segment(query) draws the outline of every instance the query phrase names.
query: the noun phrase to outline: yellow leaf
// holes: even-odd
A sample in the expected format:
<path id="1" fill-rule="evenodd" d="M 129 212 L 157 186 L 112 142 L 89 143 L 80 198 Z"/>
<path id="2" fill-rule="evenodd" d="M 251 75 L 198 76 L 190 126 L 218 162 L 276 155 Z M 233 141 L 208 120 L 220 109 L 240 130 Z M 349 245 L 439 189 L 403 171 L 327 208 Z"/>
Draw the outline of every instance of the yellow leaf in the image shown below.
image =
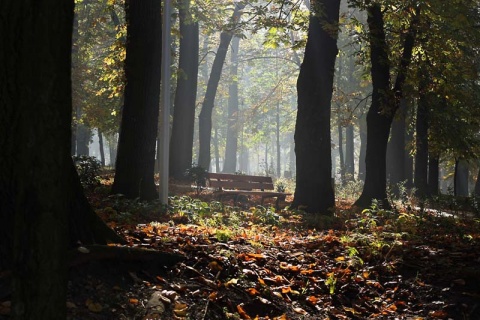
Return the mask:
<path id="1" fill-rule="evenodd" d="M 304 309 L 297 307 L 292 309 L 297 313 L 304 315 L 308 314 L 307 313 Z"/>

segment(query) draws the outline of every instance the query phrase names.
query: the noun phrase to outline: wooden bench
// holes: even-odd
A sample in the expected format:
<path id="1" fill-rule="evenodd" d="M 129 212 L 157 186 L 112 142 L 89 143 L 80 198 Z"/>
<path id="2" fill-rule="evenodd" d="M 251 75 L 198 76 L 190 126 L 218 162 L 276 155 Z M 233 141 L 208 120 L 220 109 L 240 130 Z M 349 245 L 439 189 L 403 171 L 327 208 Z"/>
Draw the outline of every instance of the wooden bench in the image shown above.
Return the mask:
<path id="1" fill-rule="evenodd" d="M 224 196 L 229 195 L 234 197 L 234 204 L 236 205 L 239 195 L 256 195 L 261 196 L 261 204 L 263 205 L 265 198 L 276 198 L 275 206 L 278 210 L 280 201 L 284 201 L 286 197 L 290 193 L 278 192 L 274 191 L 274 185 L 271 177 L 246 175 L 242 175 L 219 173 L 207 173 L 207 183 L 210 188 L 214 188 L 219 200 Z"/>

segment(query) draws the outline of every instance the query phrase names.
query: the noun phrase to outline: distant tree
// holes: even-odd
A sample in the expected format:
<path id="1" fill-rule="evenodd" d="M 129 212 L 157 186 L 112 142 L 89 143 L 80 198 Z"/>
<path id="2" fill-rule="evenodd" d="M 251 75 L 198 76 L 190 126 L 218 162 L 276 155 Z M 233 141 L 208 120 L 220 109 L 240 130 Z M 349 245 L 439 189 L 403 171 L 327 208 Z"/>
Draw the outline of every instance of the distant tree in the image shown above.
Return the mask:
<path id="1" fill-rule="evenodd" d="M 180 38 L 179 61 L 177 83 L 174 101 L 174 109 L 172 131 L 170 146 L 170 155 L 169 168 L 170 176 L 176 179 L 184 179 L 184 175 L 187 169 L 192 166 L 192 153 L 194 133 L 195 112 L 197 87 L 199 52 L 199 26 L 197 21 L 194 21 L 190 10 L 190 0 L 183 0 L 180 5 L 179 11 L 180 27 Z"/>
<path id="2" fill-rule="evenodd" d="M 236 172 L 238 136 L 239 103 L 238 92 L 238 55 L 240 38 L 235 36 L 232 40 L 231 51 L 231 63 L 230 72 L 231 82 L 229 87 L 228 111 L 226 145 L 225 152 L 225 160 L 223 170 L 223 172 L 230 173 Z"/>
<path id="3" fill-rule="evenodd" d="M 198 165 L 208 170 L 210 168 L 211 156 L 212 115 L 215 102 L 215 98 L 223 67 L 227 52 L 237 24 L 240 19 L 245 4 L 241 2 L 239 3 L 235 3 L 234 11 L 230 19 L 229 30 L 223 31 L 220 36 L 220 43 L 214 59 L 204 99 L 199 117 L 199 152 Z"/>
<path id="4" fill-rule="evenodd" d="M 379 200 L 385 207 L 389 206 L 386 193 L 386 158 L 387 144 L 391 126 L 395 113 L 399 107 L 408 68 L 410 64 L 416 35 L 416 26 L 419 13 L 418 6 L 412 15 L 410 25 L 404 39 L 402 46 L 403 51 L 397 69 L 397 75 L 393 87 L 391 87 L 391 66 L 392 62 L 389 57 L 389 46 L 386 39 L 385 31 L 384 14 L 380 4 L 368 2 L 367 9 L 368 15 L 371 73 L 373 90 L 372 95 L 372 102 L 367 115 L 367 145 L 365 162 L 366 168 L 365 184 L 361 195 L 354 204 L 361 207 L 369 207 L 373 199 Z M 407 6 L 403 9 L 410 13 L 411 7 Z"/>
<path id="5" fill-rule="evenodd" d="M 129 198 L 139 197 L 145 200 L 150 200 L 157 197 L 154 175 L 156 140 L 158 125 L 161 67 L 161 2 L 157 0 L 127 0 L 125 4 L 127 27 L 127 36 L 125 70 L 126 82 L 125 93 L 117 155 L 115 178 L 111 193 L 122 194 Z"/>
<path id="6" fill-rule="evenodd" d="M 301 208 L 310 213 L 328 214 L 328 210 L 334 207 L 335 203 L 333 187 L 331 181 L 332 164 L 331 159 L 331 136 L 330 131 L 331 103 L 336 55 L 338 51 L 337 46 L 337 40 L 339 16 L 340 0 L 325 0 L 312 2 L 307 43 L 304 57 L 297 83 L 298 97 L 298 108 L 295 132 L 296 172 L 296 187 L 292 207 Z"/>

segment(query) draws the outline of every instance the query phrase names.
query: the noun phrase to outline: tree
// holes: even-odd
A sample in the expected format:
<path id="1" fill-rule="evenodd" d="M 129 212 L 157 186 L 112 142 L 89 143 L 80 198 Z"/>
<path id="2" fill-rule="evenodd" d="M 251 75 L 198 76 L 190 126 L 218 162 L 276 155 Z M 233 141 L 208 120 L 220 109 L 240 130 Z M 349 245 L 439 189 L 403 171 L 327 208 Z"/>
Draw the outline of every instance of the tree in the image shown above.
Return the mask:
<path id="1" fill-rule="evenodd" d="M 2 155 L 0 159 L 0 212 L 2 241 L 0 245 L 0 270 L 13 270 L 13 318 L 18 319 L 32 319 L 40 317 L 47 319 L 66 319 L 66 311 L 67 247 L 78 241 L 85 243 L 105 243 L 109 239 L 122 240 L 96 216 L 85 198 L 70 155 L 72 107 L 71 76 L 71 51 L 73 8 L 73 1 L 48 0 L 40 3 L 32 1 L 9 1 L 0 13 L 0 38 L 2 43 L 0 53 L 0 108 L 2 112 L 0 119 L 0 141 Z"/>
<path id="2" fill-rule="evenodd" d="M 199 152 L 198 165 L 206 169 L 210 169 L 211 153 L 212 116 L 215 100 L 216 92 L 221 75 L 223 66 L 225 60 L 229 45 L 233 36 L 235 27 L 239 20 L 245 4 L 241 3 L 235 3 L 235 8 L 230 20 L 230 30 L 223 31 L 220 36 L 220 42 L 212 67 L 201 111 L 199 115 Z"/>
<path id="3" fill-rule="evenodd" d="M 232 40 L 231 53 L 231 65 L 230 70 L 231 82 L 229 88 L 228 111 L 226 144 L 225 153 L 225 161 L 223 169 L 223 172 L 228 173 L 234 173 L 236 170 L 237 148 L 238 142 L 238 115 L 239 111 L 238 86 L 238 55 L 240 38 L 235 36 Z"/>
<path id="4" fill-rule="evenodd" d="M 0 13 L 0 97 L 0 142 L 2 153 L 0 157 L 0 209 L 2 241 L 0 245 L 0 270 L 13 270 L 13 318 L 18 319 L 34 319 L 40 315 L 45 319 L 66 319 L 66 297 L 67 267 L 65 258 L 68 240 L 68 206 L 72 197 L 71 190 L 63 186 L 72 182 L 69 172 L 72 105 L 71 100 L 70 60 L 73 16 L 73 1 L 54 0 L 40 1 L 3 1 Z"/>
<path id="5" fill-rule="evenodd" d="M 192 153 L 194 132 L 195 110 L 197 87 L 199 52 L 199 29 L 198 22 L 194 21 L 190 11 L 190 0 L 184 0 L 181 4 L 179 11 L 180 27 L 180 46 L 177 85 L 175 94 L 172 133 L 170 145 L 170 155 L 169 168 L 170 176 L 176 179 L 183 179 L 185 171 L 192 166 Z"/>
<path id="6" fill-rule="evenodd" d="M 312 2 L 307 43 L 304 57 L 297 83 L 298 99 L 298 107 L 295 131 L 296 173 L 296 187 L 292 206 L 298 208 L 304 208 L 306 212 L 327 214 L 329 209 L 333 208 L 335 203 L 333 188 L 331 182 L 331 139 L 330 130 L 331 100 L 332 96 L 335 61 L 338 50 L 336 42 L 338 31 L 340 0 Z"/>
<path id="7" fill-rule="evenodd" d="M 117 157 L 115 178 L 111 193 L 122 194 L 129 198 L 139 197 L 145 200 L 150 200 L 157 197 L 157 193 L 154 178 L 154 174 L 156 139 L 158 124 L 161 69 L 161 2 L 156 0 L 127 0 L 125 4 L 127 27 L 127 36 L 125 70 L 126 81 L 124 106 L 123 106 Z"/>
<path id="8" fill-rule="evenodd" d="M 399 107 L 408 68 L 410 64 L 415 41 L 417 20 L 419 15 L 419 7 L 415 8 L 411 18 L 411 22 L 402 46 L 403 50 L 397 69 L 397 75 L 393 88 L 391 87 L 390 68 L 392 63 L 389 57 L 389 48 L 386 38 L 384 26 L 384 14 L 380 4 L 372 3 L 367 6 L 368 17 L 370 53 L 372 85 L 372 102 L 367 115 L 367 145 L 365 162 L 366 168 L 365 184 L 361 195 L 354 204 L 358 207 L 368 207 L 375 198 L 387 208 L 389 205 L 386 193 L 386 158 L 387 144 L 391 126 L 395 113 Z M 408 5 L 404 9 L 408 13 L 410 9 Z"/>

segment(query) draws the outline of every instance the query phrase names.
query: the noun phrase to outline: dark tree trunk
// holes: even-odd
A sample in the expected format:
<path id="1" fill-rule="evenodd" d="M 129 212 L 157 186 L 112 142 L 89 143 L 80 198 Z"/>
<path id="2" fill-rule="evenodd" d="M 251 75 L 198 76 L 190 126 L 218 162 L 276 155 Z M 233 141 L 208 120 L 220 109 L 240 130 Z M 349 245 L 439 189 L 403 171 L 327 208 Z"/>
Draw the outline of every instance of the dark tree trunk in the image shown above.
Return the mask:
<path id="1" fill-rule="evenodd" d="M 199 115 L 199 154 L 198 165 L 206 169 L 209 168 L 211 160 L 211 146 L 212 124 L 212 114 L 214 106 L 216 93 L 222 70 L 229 45 L 233 36 L 233 31 L 223 31 L 220 36 L 220 42 L 212 67 L 201 111 Z M 239 20 L 244 6 L 242 3 L 237 3 L 233 14 L 231 18 L 232 24 Z"/>
<path id="2" fill-rule="evenodd" d="M 462 159 L 455 161 L 454 187 L 454 195 L 456 196 L 460 196 L 465 197 L 469 196 L 468 187 L 469 168 L 468 163 L 466 160 Z"/>
<path id="3" fill-rule="evenodd" d="M 367 115 L 367 139 L 366 162 L 366 177 L 363 191 L 360 197 L 354 204 L 360 207 L 368 207 L 375 198 L 385 207 L 390 207 L 386 193 L 386 155 L 388 139 L 392 122 L 396 111 L 399 107 L 403 92 L 403 86 L 406 79 L 407 69 L 410 63 L 416 34 L 416 24 L 419 13 L 418 8 L 405 39 L 401 60 L 398 68 L 398 72 L 393 90 L 390 86 L 390 64 L 388 56 L 388 47 L 385 36 L 383 16 L 380 4 L 375 3 L 368 7 L 368 18 L 371 64 L 371 70 L 373 90 L 372 95 L 372 103 Z"/>
<path id="4" fill-rule="evenodd" d="M 104 148 L 103 135 L 100 129 L 97 129 L 97 131 L 99 142 L 100 160 L 102 166 L 105 166 L 105 155 Z"/>
<path id="5" fill-rule="evenodd" d="M 170 144 L 170 159 L 169 166 L 170 176 L 178 180 L 185 179 L 184 174 L 186 170 L 192 166 L 192 156 L 194 132 L 195 112 L 198 73 L 199 49 L 199 29 L 198 22 L 193 22 L 189 8 L 190 0 L 183 0 L 182 5 L 179 11 L 180 19 L 180 35 L 179 71 L 177 78 L 177 84 L 174 101 L 174 110 L 171 141 Z"/>
<path id="6" fill-rule="evenodd" d="M 329 210 L 335 206 L 334 191 L 331 182 L 332 163 L 331 158 L 331 136 L 330 132 L 331 104 L 336 56 L 338 52 L 336 40 L 338 29 L 335 29 L 335 34 L 331 30 L 331 25 L 338 26 L 340 0 L 318 1 L 311 10 L 307 43 L 303 62 L 300 69 L 300 73 L 297 81 L 298 101 L 298 108 L 295 132 L 296 172 L 296 188 L 292 207 L 301 208 L 310 213 L 329 214 Z M 325 24 L 329 24 L 329 30 L 324 29 Z"/>
<path id="7" fill-rule="evenodd" d="M 399 183 L 405 181 L 405 168 L 406 146 L 405 142 L 406 134 L 406 102 L 403 98 L 400 104 L 400 108 L 398 111 L 392 124 L 390 139 L 387 146 L 387 178 L 395 195 L 399 196 Z"/>
<path id="8" fill-rule="evenodd" d="M 429 154 L 428 175 L 428 191 L 429 195 L 433 196 L 439 194 L 439 156 L 431 153 Z"/>
<path id="9" fill-rule="evenodd" d="M 88 156 L 89 154 L 89 147 L 91 136 L 91 132 L 89 128 L 85 125 L 80 123 L 81 124 L 77 124 L 76 129 L 76 155 L 80 156 L 83 155 Z M 81 110 L 78 114 L 77 112 L 77 114 L 80 119 L 81 115 Z"/>
<path id="10" fill-rule="evenodd" d="M 239 127 L 238 118 L 239 107 L 238 94 L 238 56 L 240 37 L 233 37 L 231 47 L 231 65 L 230 72 L 231 82 L 229 88 L 228 111 L 227 130 L 225 154 L 225 160 L 223 168 L 223 172 L 228 173 L 233 173 L 236 171 L 238 136 L 238 125 Z"/>
<path id="11" fill-rule="evenodd" d="M 85 196 L 71 158 L 71 124 L 72 116 L 71 57 L 73 1 L 48 0 L 43 2 L 27 1 L 11 1 L 0 13 L 0 18 L 9 28 L 0 28 L 0 78 L 0 109 L 2 113 L 0 120 L 0 211 L 2 240 L 0 244 L 0 270 L 12 269 L 14 286 L 13 300 L 16 305 L 13 309 L 15 319 L 65 319 L 66 262 L 65 257 L 68 244 L 105 243 L 109 240 L 123 242 L 121 238 L 104 224 L 91 208 Z M 35 12 L 30 11 L 35 6 Z"/>
<path id="12" fill-rule="evenodd" d="M 155 153 L 158 122 L 161 67 L 161 2 L 156 0 L 127 0 L 125 4 L 127 27 L 127 34 L 125 72 L 126 79 L 125 100 L 122 113 L 115 178 L 112 190 L 113 194 L 123 194 L 130 199 L 139 197 L 144 200 L 150 200 L 158 197 L 154 180 Z"/>
<path id="13" fill-rule="evenodd" d="M 346 137 L 345 160 L 345 169 L 346 177 L 347 181 L 352 181 L 355 179 L 354 175 L 355 171 L 354 156 L 354 129 L 353 124 L 350 123 L 346 128 Z"/>
<path id="14" fill-rule="evenodd" d="M 416 149 L 415 156 L 414 183 L 417 191 L 417 195 L 422 198 L 428 196 L 428 105 L 425 91 L 425 83 L 419 85 L 420 97 L 418 102 L 416 120 L 416 138 L 415 143 Z"/>

